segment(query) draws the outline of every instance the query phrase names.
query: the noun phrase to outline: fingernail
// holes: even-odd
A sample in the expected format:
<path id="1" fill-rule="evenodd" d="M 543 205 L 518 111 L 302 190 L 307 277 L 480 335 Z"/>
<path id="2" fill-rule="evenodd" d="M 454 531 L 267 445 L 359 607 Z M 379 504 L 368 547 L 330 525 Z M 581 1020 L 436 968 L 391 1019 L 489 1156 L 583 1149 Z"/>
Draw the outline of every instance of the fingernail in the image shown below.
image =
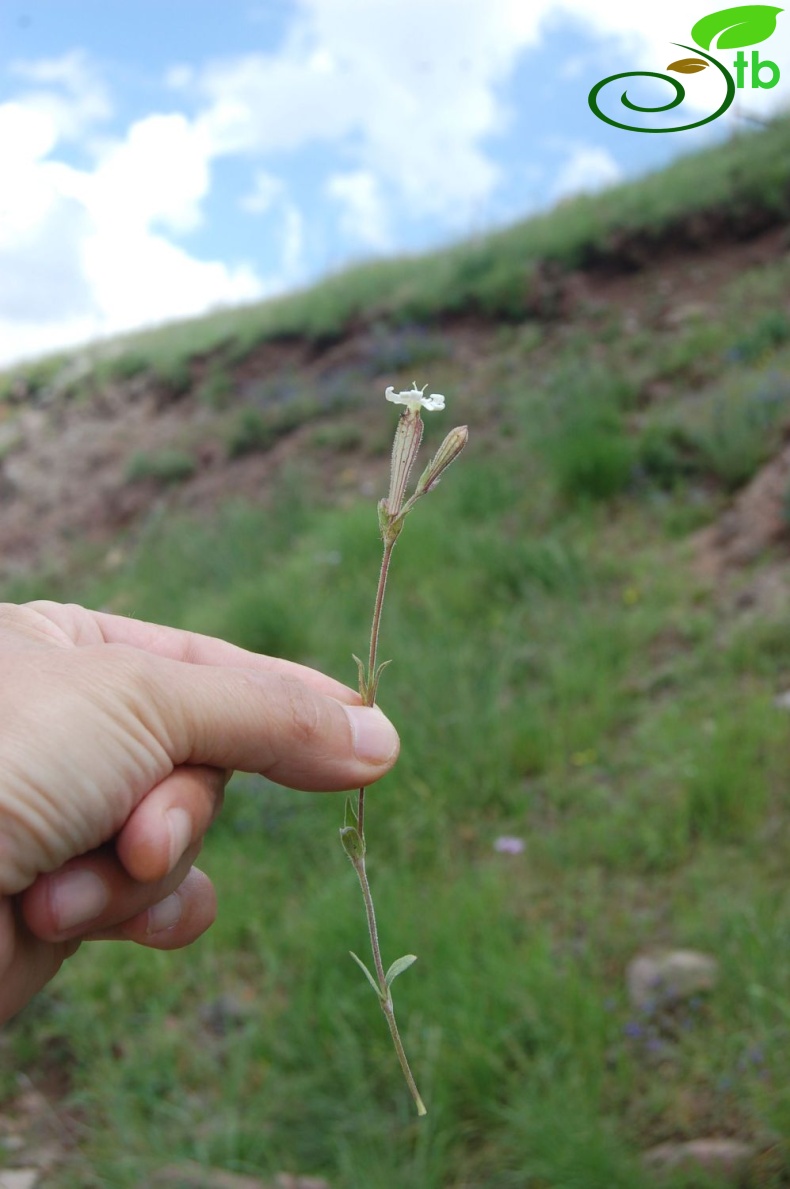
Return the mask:
<path id="1" fill-rule="evenodd" d="M 109 903 L 109 893 L 103 880 L 94 872 L 87 870 L 74 870 L 57 877 L 52 881 L 50 889 L 50 905 L 58 931 L 64 931 L 86 923 L 97 917 Z"/>
<path id="2" fill-rule="evenodd" d="M 153 906 L 149 910 L 146 931 L 149 935 L 171 928 L 180 920 L 182 913 L 182 906 L 181 897 L 175 892 Z"/>
<path id="3" fill-rule="evenodd" d="M 377 765 L 387 763 L 396 753 L 399 746 L 399 739 L 394 727 L 377 707 L 352 706 L 342 706 L 350 719 L 356 756 L 361 760 Z"/>
<path id="4" fill-rule="evenodd" d="M 169 864 L 168 871 L 172 871 L 185 852 L 191 842 L 192 836 L 192 824 L 190 816 L 185 809 L 176 807 L 169 810 L 165 813 L 165 819 L 167 823 L 169 834 Z"/>

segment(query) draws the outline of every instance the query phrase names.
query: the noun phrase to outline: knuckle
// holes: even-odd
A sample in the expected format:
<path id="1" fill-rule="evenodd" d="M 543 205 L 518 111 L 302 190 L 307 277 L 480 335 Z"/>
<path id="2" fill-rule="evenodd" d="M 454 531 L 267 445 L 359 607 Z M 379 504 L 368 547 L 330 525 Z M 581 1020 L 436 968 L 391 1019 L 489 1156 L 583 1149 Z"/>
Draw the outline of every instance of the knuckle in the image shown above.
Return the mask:
<path id="1" fill-rule="evenodd" d="M 201 650 L 201 637 L 195 632 L 188 630 L 182 630 L 178 636 L 179 648 L 177 659 L 185 663 L 195 663 L 199 661 Z"/>

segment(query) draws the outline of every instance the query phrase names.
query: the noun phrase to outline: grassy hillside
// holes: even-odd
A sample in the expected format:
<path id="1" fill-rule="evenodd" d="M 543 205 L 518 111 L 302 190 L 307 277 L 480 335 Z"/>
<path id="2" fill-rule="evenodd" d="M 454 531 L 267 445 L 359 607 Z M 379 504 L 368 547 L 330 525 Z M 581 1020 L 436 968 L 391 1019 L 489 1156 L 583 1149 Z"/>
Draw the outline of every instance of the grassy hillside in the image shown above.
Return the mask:
<path id="1" fill-rule="evenodd" d="M 76 388 L 151 372 L 178 387 L 188 386 L 191 365 L 209 354 L 228 366 L 237 363 L 264 341 L 295 337 L 319 345 L 338 339 L 361 323 L 424 326 L 454 316 L 471 314 L 510 322 L 553 313 L 554 291 L 546 275 L 599 263 L 630 270 L 651 254 L 651 247 L 673 241 L 690 247 L 712 243 L 722 236 L 746 236 L 786 221 L 790 208 L 790 117 L 785 117 L 758 134 L 742 136 L 704 152 L 681 158 L 665 170 L 599 195 L 573 198 L 549 213 L 432 254 L 366 263 L 327 279 L 303 292 L 240 309 L 233 309 L 123 338 L 87 353 L 84 367 L 74 368 L 70 382 Z M 6 375 L 0 396 L 22 375 L 34 390 L 62 370 L 69 357 L 55 356 Z"/>
<path id="2" fill-rule="evenodd" d="M 200 475 L 152 451 L 128 464 L 124 484 L 150 483 L 151 505 L 112 541 L 74 542 L 67 564 L 15 576 L 5 595 L 62 597 L 225 636 L 254 649 L 292 656 L 353 682 L 352 652 L 364 651 L 379 559 L 375 502 L 387 490 L 387 442 L 396 421 L 382 385 L 425 381 L 447 395 L 447 412 L 426 415 L 426 452 L 454 423 L 470 424 L 470 448 L 408 522 L 396 551 L 380 650 L 394 661 L 382 680 L 380 702 L 402 731 L 402 760 L 368 800 L 369 871 L 377 899 L 385 961 L 412 951 L 420 961 L 397 982 L 400 1021 L 429 1115 L 415 1118 L 374 999 L 347 953 L 365 951 L 364 921 L 354 875 L 337 841 L 344 797 L 290 793 L 253 776 L 237 775 L 202 859 L 219 890 L 220 919 L 210 934 L 187 953 L 161 954 L 110 945 L 86 947 L 5 1034 L 0 1092 L 12 1112 L 20 1067 L 41 1085 L 57 1071 L 61 1124 L 74 1139 L 46 1183 L 60 1189 L 154 1185 L 157 1170 L 188 1161 L 270 1179 L 279 1171 L 322 1177 L 335 1189 L 631 1189 L 654 1184 L 642 1154 L 662 1142 L 729 1136 L 750 1146 L 745 1185 L 790 1186 L 790 957 L 788 714 L 774 700 L 790 688 L 789 481 L 781 468 L 771 490 L 772 533 L 737 516 L 752 482 L 783 453 L 790 416 L 790 263 L 780 227 L 787 219 L 790 123 L 782 122 L 652 177 L 438 257 L 359 268 L 291 301 L 140 337 L 68 398 L 86 413 L 110 365 L 132 384 L 167 361 L 187 367 L 181 414 L 247 420 L 250 452 L 227 453 L 228 490 L 239 458 L 258 459 L 262 497 L 200 503 Z M 716 988 L 673 1007 L 632 1007 L 624 972 L 634 955 L 659 948 L 700 949 L 720 962 Z M 300 362 L 266 374 L 269 402 L 246 405 L 241 357 L 265 336 L 310 339 Z M 534 306 L 528 281 L 549 263 L 587 270 L 582 296 L 562 311 Z M 321 364 L 318 348 L 351 327 L 341 377 L 348 400 L 321 401 L 337 362 Z M 667 1173 L 671 1189 L 734 1183 L 698 1170 Z M 23 394 L 17 377 L 8 422 L 36 400 L 35 377 Z M 214 375 L 229 379 L 212 404 L 202 387 Z M 301 401 L 271 400 L 276 384 L 295 386 Z M 391 351 L 354 353 L 354 333 Z M 735 557 L 728 545 L 743 530 L 754 548 Z M 518 855 L 496 849 L 502 836 L 524 842 Z M 625 268 L 630 275 L 607 281 L 595 268 Z M 447 316 L 486 316 L 453 329 Z M 209 351 L 225 370 L 204 370 Z M 357 325 L 363 314 L 387 331 Z"/>

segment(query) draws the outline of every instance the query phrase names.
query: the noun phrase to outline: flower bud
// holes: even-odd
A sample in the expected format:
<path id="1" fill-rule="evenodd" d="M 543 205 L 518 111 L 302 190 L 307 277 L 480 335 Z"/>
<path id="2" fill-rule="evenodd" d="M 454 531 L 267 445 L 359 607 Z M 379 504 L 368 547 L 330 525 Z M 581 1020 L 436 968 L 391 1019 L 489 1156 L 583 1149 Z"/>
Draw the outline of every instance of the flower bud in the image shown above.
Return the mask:
<path id="1" fill-rule="evenodd" d="M 418 408 L 407 408 L 400 416 L 396 430 L 392 453 L 390 487 L 386 505 L 391 517 L 397 516 L 401 509 L 409 476 L 420 447 L 423 431 L 423 423 Z"/>
<path id="2" fill-rule="evenodd" d="M 354 863 L 361 861 L 364 857 L 366 848 L 364 841 L 355 827 L 351 826 L 345 826 L 340 829 L 340 837 L 342 846 L 350 860 Z"/>
<path id="3" fill-rule="evenodd" d="M 458 456 L 466 445 L 468 440 L 468 426 L 460 426 L 451 430 L 445 438 L 434 457 L 425 469 L 418 482 L 415 492 L 416 496 L 424 495 L 437 484 L 441 475 L 446 469 Z"/>

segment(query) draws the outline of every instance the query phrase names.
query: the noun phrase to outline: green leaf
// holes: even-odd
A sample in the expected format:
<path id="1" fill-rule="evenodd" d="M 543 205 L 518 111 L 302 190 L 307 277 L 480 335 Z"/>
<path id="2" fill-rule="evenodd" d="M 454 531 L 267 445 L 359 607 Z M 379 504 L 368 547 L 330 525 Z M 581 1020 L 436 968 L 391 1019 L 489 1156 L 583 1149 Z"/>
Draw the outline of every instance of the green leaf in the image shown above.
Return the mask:
<path id="1" fill-rule="evenodd" d="M 417 955 L 404 955 L 393 962 L 389 968 L 385 976 L 387 987 L 391 986 L 393 981 L 397 977 L 412 965 L 417 959 Z"/>
<path id="2" fill-rule="evenodd" d="M 340 829 L 340 835 L 341 843 L 345 852 L 351 861 L 356 864 L 364 858 L 365 852 L 365 844 L 363 839 L 356 828 L 351 826 L 345 826 Z"/>
<path id="3" fill-rule="evenodd" d="M 354 654 L 351 656 L 356 663 L 358 670 L 358 685 L 360 696 L 367 705 L 368 681 L 366 673 L 366 668 L 361 659 Z"/>
<path id="4" fill-rule="evenodd" d="M 378 691 L 378 687 L 382 672 L 393 662 L 390 659 L 381 663 L 377 669 L 372 684 L 369 688 L 370 698 L 370 704 L 375 704 Z"/>
<path id="5" fill-rule="evenodd" d="M 384 536 L 392 518 L 386 499 L 384 498 L 379 501 L 377 506 L 379 529 L 382 536 Z"/>
<path id="6" fill-rule="evenodd" d="M 364 963 L 353 951 L 349 951 L 351 956 L 363 972 L 371 985 L 378 999 L 382 999 L 381 991 L 372 974 Z"/>
<path id="7" fill-rule="evenodd" d="M 777 15 L 784 9 L 765 5 L 742 5 L 714 12 L 696 22 L 691 31 L 691 35 L 695 42 L 704 49 L 710 49 L 716 37 L 715 48 L 721 50 L 738 48 L 758 44 L 772 35 L 775 30 Z"/>

